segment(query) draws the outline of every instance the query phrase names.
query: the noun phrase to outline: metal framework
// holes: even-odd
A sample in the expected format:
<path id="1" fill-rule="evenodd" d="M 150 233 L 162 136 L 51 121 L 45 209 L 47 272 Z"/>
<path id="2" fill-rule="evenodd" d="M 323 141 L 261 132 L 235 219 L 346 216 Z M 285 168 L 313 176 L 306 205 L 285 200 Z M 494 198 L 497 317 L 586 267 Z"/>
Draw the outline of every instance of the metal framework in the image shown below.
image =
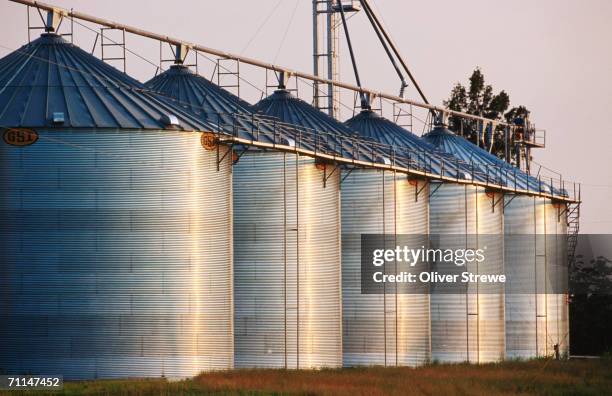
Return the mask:
<path id="1" fill-rule="evenodd" d="M 462 179 L 444 172 L 440 174 L 413 165 L 415 153 L 406 153 L 389 146 L 367 142 L 357 138 L 345 137 L 341 139 L 351 147 L 369 152 L 372 158 L 388 158 L 388 163 L 360 159 L 357 152 L 355 157 L 349 158 L 342 155 L 342 150 L 331 153 L 317 149 L 317 142 L 323 137 L 328 140 L 337 140 L 338 136 L 328 136 L 328 133 L 289 126 L 292 130 L 295 144 L 287 144 L 284 131 L 274 132 L 271 142 L 258 140 L 259 135 L 270 139 L 267 133 L 259 130 L 251 131 L 256 138 L 248 139 L 241 137 L 234 121 L 234 125 L 221 125 L 219 131 L 225 131 L 229 128 L 235 132 L 224 136 L 219 140 L 225 144 L 245 144 L 261 148 L 294 152 L 319 158 L 340 164 L 393 170 L 413 176 L 465 184 L 479 185 L 507 192 L 541 196 L 565 202 L 578 202 L 580 186 L 574 182 L 573 188 L 567 188 L 568 184 L 560 178 L 556 180 L 552 178 L 541 185 L 548 185 L 548 191 L 530 191 L 511 186 L 503 186 L 494 178 L 479 181 L 474 178 Z M 196 44 L 74 11 L 31 0 L 9 0 L 49 12 L 50 18 L 61 23 L 62 18 L 78 19 L 100 25 L 107 28 L 118 30 L 149 38 L 188 50 L 214 55 L 224 60 L 232 60 L 237 64 L 236 69 L 223 72 L 233 75 L 239 81 L 239 63 L 247 64 L 292 77 L 305 79 L 317 83 L 353 91 L 360 95 L 367 95 L 372 101 L 376 98 L 389 100 L 393 103 L 402 104 L 429 110 L 436 113 L 457 116 L 468 119 L 505 126 L 512 132 L 518 127 L 508 123 L 495 121 L 481 117 L 403 98 L 382 92 L 312 75 Z M 239 84 L 232 84 L 233 88 L 239 89 Z M 223 66 L 218 62 L 217 69 Z M 230 117 L 240 118 L 239 114 Z M 578 193 L 571 196 L 572 191 Z M 340 13 L 345 10 L 339 8 Z"/>
<path id="2" fill-rule="evenodd" d="M 126 53 L 126 35 L 125 29 L 116 29 L 111 27 L 105 28 L 104 27 L 100 29 L 100 38 L 101 56 L 101 60 L 108 62 L 115 61 L 119 61 L 122 65 L 123 72 L 126 73 L 127 68 Z M 110 39 L 107 32 L 118 31 L 120 32 L 121 36 L 121 40 L 120 42 Z M 116 48 L 119 47 L 121 51 L 119 55 L 113 53 L 109 54 L 108 52 L 110 48 Z M 109 47 L 108 48 L 105 55 L 105 48 Z"/>
<path id="3" fill-rule="evenodd" d="M 284 72 L 288 75 L 319 83 L 326 84 L 356 92 L 362 92 L 370 95 L 370 99 L 381 98 L 395 102 L 409 104 L 424 109 L 468 119 L 479 120 L 489 123 L 494 122 L 498 125 L 507 126 L 515 130 L 516 125 L 500 121 L 495 121 L 483 117 L 466 113 L 450 110 L 443 107 L 419 102 L 365 87 L 360 87 L 340 81 L 336 81 L 261 61 L 251 58 L 230 53 L 202 45 L 192 43 L 127 25 L 100 18 L 83 13 L 54 6 L 46 3 L 30 0 L 8 0 L 18 3 L 55 13 L 61 16 L 74 18 L 100 25 L 117 29 L 122 29 L 129 33 L 176 45 L 184 45 L 188 48 L 216 56 L 220 58 L 230 59 L 254 66 L 279 72 Z"/>
<path id="4" fill-rule="evenodd" d="M 196 74 L 199 74 L 199 69 L 197 52 L 194 51 L 193 62 L 191 63 L 187 63 L 187 57 L 191 51 L 186 47 L 182 45 L 169 45 L 167 46 L 173 56 L 168 57 L 167 52 L 169 51 L 164 51 L 164 43 L 160 41 L 159 44 L 159 64 L 156 71 L 155 75 L 159 74 L 164 68 L 164 65 L 169 64 L 179 64 L 194 69 Z"/>
<path id="5" fill-rule="evenodd" d="M 325 76 L 328 80 L 339 80 L 338 60 L 339 42 L 337 14 L 334 10 L 333 0 L 313 0 L 313 72 L 315 76 L 321 77 Z M 339 91 L 333 84 L 322 84 L 315 81 L 313 85 L 313 105 L 333 117 L 338 117 L 340 109 L 338 97 Z"/>
<path id="6" fill-rule="evenodd" d="M 561 177 L 546 179 L 538 174 L 539 191 L 518 188 L 517 179 L 522 177 L 515 171 L 513 185 L 502 185 L 498 176 L 509 170 L 492 165 L 485 175 L 476 172 L 472 163 L 472 172 L 469 177 L 461 178 L 456 171 L 446 169 L 442 166 L 441 172 L 434 172 L 431 167 L 414 161 L 415 157 L 425 157 L 424 153 L 416 153 L 352 137 L 342 137 L 323 131 L 274 122 L 273 128 L 269 128 L 271 123 L 243 122 L 251 116 L 232 114 L 217 118 L 216 134 L 219 142 L 229 148 L 222 153 L 220 144 L 216 146 L 217 171 L 221 171 L 221 165 L 226 160 L 234 164 L 252 147 L 315 157 L 324 167 L 322 183 L 324 187 L 332 177 L 338 176 L 341 167 L 346 171 L 340 178 L 339 185 L 357 168 L 372 168 L 386 170 L 396 173 L 403 173 L 416 182 L 414 200 L 418 200 L 421 193 L 434 196 L 442 185 L 439 181 L 478 186 L 512 196 L 506 203 L 503 197 L 491 197 L 491 211 L 498 205 L 503 210 L 518 194 L 542 197 L 566 204 L 562 210 L 559 205 L 558 220 L 566 216 L 568 227 L 568 258 L 572 263 L 578 229 L 580 197 L 580 184 L 565 182 Z M 164 62 L 183 63 L 188 52 L 194 50 L 197 70 L 197 51 L 219 56 L 215 69 L 219 86 L 235 90 L 240 93 L 240 62 L 264 68 L 268 72 L 274 72 L 280 86 L 285 86 L 285 78 L 294 77 L 297 85 L 298 78 L 313 80 L 316 94 L 321 84 L 328 87 L 328 111 L 331 116 L 337 114 L 334 92 L 340 88 L 352 90 L 361 97 L 387 99 L 393 102 L 395 120 L 408 116 L 412 127 L 412 106 L 432 110 L 428 113 L 452 114 L 474 120 L 485 129 L 485 125 L 502 125 L 508 133 L 522 133 L 520 141 L 527 149 L 522 158 L 529 159 L 529 148 L 544 146 L 539 142 L 536 130 L 528 128 L 519 131 L 517 126 L 440 108 L 373 91 L 360 86 L 356 87 L 337 81 L 337 70 L 334 65 L 328 67 L 328 79 L 323 78 L 318 75 L 313 76 L 173 39 L 127 26 L 28 0 L 10 0 L 28 5 L 28 17 L 30 7 L 36 7 L 45 27 L 31 27 L 28 19 L 28 33 L 33 29 L 44 29 L 48 31 L 58 31 L 64 17 L 77 18 L 103 25 L 100 33 L 102 60 L 121 61 L 126 72 L 126 31 L 160 41 L 160 71 Z M 332 1 L 314 1 L 315 13 L 319 4 L 326 4 L 328 12 L 323 14 L 329 23 L 337 11 L 345 20 L 342 3 L 334 10 Z M 466 298 L 466 324 L 480 315 L 479 299 L 473 307 Z M 537 335 L 539 319 L 547 320 L 548 301 L 544 299 L 544 308 L 540 312 L 536 298 L 535 323 Z M 105 43 L 105 31 L 115 31 L 122 33 L 122 42 Z M 105 46 L 122 47 L 123 57 L 105 57 Z M 170 44 L 174 59 L 163 59 L 162 43 Z M 541 256 L 536 248 L 534 261 L 543 260 L 548 262 L 546 245 Z M 287 336 L 286 332 L 287 320 L 285 312 L 285 351 L 284 364 L 287 368 Z M 337 52 L 328 53 L 328 63 L 337 61 Z M 46 22 L 39 10 L 50 11 Z M 466 338 L 466 347 L 470 356 L 470 340 Z M 231 62 L 236 68 L 223 66 L 227 62 Z M 296 367 L 300 367 L 299 348 Z M 320 58 L 315 51 L 315 66 Z M 297 324 L 301 319 L 298 305 Z M 347 146 L 351 151 L 351 155 L 345 155 Z M 296 286 L 298 299 L 300 291 L 298 282 Z M 536 351 L 540 349 L 536 335 Z M 298 346 L 300 334 L 298 325 L 297 336 Z M 315 95 L 315 104 L 321 99 Z M 427 161 L 433 162 L 433 158 L 428 156 Z M 245 125 L 251 125 L 251 129 L 245 129 Z M 297 265 L 299 273 L 299 249 Z M 539 279 L 536 271 L 533 279 Z M 397 341 L 395 359 L 397 364 Z M 71 26 L 70 37 L 74 33 Z M 506 153 L 510 149 L 506 143 Z M 285 291 L 287 282 L 285 273 Z M 233 80 L 228 83 L 225 78 Z"/>

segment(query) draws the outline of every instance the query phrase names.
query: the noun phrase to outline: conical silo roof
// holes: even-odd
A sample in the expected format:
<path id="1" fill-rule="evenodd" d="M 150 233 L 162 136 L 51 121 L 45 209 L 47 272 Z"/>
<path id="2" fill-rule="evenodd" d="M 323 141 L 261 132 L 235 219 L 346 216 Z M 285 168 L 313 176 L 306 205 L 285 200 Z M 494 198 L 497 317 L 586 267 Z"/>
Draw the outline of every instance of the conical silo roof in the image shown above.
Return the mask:
<path id="1" fill-rule="evenodd" d="M 347 136 L 356 136 L 355 132 L 337 120 L 319 110 L 303 100 L 296 97 L 288 91 L 284 89 L 279 89 L 269 96 L 258 102 L 254 107 L 257 112 L 270 116 L 275 117 L 285 122 L 320 131 L 324 131 Z"/>
<path id="2" fill-rule="evenodd" d="M 407 130 L 369 109 L 365 109 L 345 123 L 349 128 L 356 131 L 363 137 L 394 147 L 398 156 L 407 156 L 418 167 L 434 173 L 464 179 L 468 179 L 474 176 L 479 179 L 478 175 L 474 175 L 471 169 L 462 161 L 455 157 L 438 150 L 432 145 Z"/>
<path id="3" fill-rule="evenodd" d="M 258 115 L 252 105 L 232 93 L 190 70 L 187 66 L 177 64 L 172 66 L 167 70 L 145 83 L 148 88 L 157 95 L 170 99 L 207 121 L 216 125 L 218 129 L 247 140 L 269 143 L 295 143 L 297 132 L 275 119 Z M 302 148 L 312 149 L 311 143 L 305 140 L 299 143 Z"/>
<path id="4" fill-rule="evenodd" d="M 188 106 L 193 112 L 200 113 L 253 113 L 252 105 L 237 96 L 213 83 L 205 78 L 193 72 L 186 66 L 179 64 L 174 64 L 167 70 L 148 81 L 144 84 L 151 90 L 162 93 L 175 99 L 183 105 Z"/>
<path id="5" fill-rule="evenodd" d="M 213 125 L 203 121 L 183 108 L 148 92 L 144 85 L 55 34 L 45 33 L 41 37 L 0 59 L 0 127 L 56 128 L 158 129 L 175 128 L 190 130 L 211 130 Z"/>
<path id="6" fill-rule="evenodd" d="M 423 150 L 431 152 L 435 151 L 434 147 L 409 131 L 376 113 L 370 109 L 362 111 L 358 114 L 345 122 L 348 127 L 359 132 L 364 137 L 372 139 L 382 143 L 398 147 L 405 147 L 416 150 Z"/>
<path id="7" fill-rule="evenodd" d="M 538 180 L 528 175 L 524 172 L 474 144 L 450 131 L 442 125 L 436 125 L 433 130 L 423 136 L 423 139 L 445 153 L 451 154 L 469 164 L 475 167 L 482 173 L 487 175 L 488 179 L 502 184 L 507 186 L 538 191 L 545 187 L 541 185 Z"/>
<path id="8" fill-rule="evenodd" d="M 254 109 L 260 114 L 277 119 L 289 125 L 296 125 L 314 132 L 318 140 L 324 141 L 327 146 L 332 147 L 339 153 L 344 156 L 367 161 L 381 161 L 383 157 L 388 157 L 387 153 L 389 149 L 370 139 L 362 139 L 358 133 L 337 120 L 314 107 L 305 101 L 293 95 L 286 89 L 278 89 L 272 94 L 255 104 Z"/>

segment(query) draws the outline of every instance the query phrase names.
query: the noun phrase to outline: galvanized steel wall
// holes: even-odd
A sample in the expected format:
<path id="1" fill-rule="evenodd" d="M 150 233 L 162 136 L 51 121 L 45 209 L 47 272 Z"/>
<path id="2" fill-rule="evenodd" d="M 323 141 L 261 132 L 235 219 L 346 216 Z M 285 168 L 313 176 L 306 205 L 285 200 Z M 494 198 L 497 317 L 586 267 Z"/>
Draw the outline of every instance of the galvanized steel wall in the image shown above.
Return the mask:
<path id="1" fill-rule="evenodd" d="M 429 298 L 428 294 L 409 294 L 395 293 L 395 289 L 386 294 L 374 295 L 361 294 L 361 234 L 428 234 L 428 189 L 421 180 L 418 185 L 410 184 L 405 175 L 373 170 L 354 170 L 342 183 L 342 260 L 343 320 L 343 361 L 345 366 L 366 365 L 416 365 L 426 363 L 430 359 Z M 417 198 L 417 187 L 421 191 Z"/>
<path id="2" fill-rule="evenodd" d="M 0 369 L 10 373 L 63 374 L 66 379 L 129 377 L 176 377 L 193 376 L 204 370 L 231 368 L 233 364 L 231 176 L 229 161 L 225 161 L 217 172 L 216 152 L 201 148 L 198 133 L 160 131 L 132 132 L 58 131 L 39 131 L 40 139 L 33 145 L 19 148 L 0 143 L 0 196 L 2 265 L 0 272 L 1 298 L 0 323 Z"/>
<path id="3" fill-rule="evenodd" d="M 498 361 L 504 358 L 504 290 L 502 286 L 480 285 L 470 286 L 471 290 L 466 294 L 441 294 L 432 289 L 431 304 L 432 358 L 444 362 L 485 362 Z M 486 247 L 485 262 L 478 264 L 474 263 L 466 265 L 465 270 L 474 273 L 502 273 L 504 267 L 502 238 L 485 238 L 486 236 L 501 235 L 503 231 L 503 218 L 500 194 L 487 194 L 482 187 L 442 184 L 430 198 L 430 235 L 440 236 L 440 245 L 447 249 L 477 249 Z M 458 236 L 466 236 L 463 241 Z M 487 291 L 478 289 L 486 287 Z"/>
<path id="4" fill-rule="evenodd" d="M 552 203 L 548 200 L 545 200 L 547 265 L 547 293 L 546 297 L 547 309 L 547 338 L 546 355 L 555 355 L 555 348 L 558 347 L 561 355 L 569 355 L 569 310 L 567 293 L 560 293 L 561 289 L 566 289 L 568 273 L 567 260 L 567 228 L 566 209 L 565 205 Z"/>
<path id="5" fill-rule="evenodd" d="M 313 368 L 318 367 L 339 367 L 342 361 L 340 266 L 340 230 L 339 171 L 328 165 L 326 170 L 317 167 L 312 158 L 277 152 L 264 152 L 252 151 L 243 155 L 234 167 L 234 186 L 235 296 L 235 367 Z M 329 177 L 324 186 L 324 175 Z"/>
<path id="6" fill-rule="evenodd" d="M 569 350 L 569 318 L 566 294 L 551 292 L 563 288 L 567 281 L 567 223 L 563 205 L 552 204 L 550 200 L 534 197 L 517 196 L 512 199 L 506 198 L 508 203 L 505 212 L 505 226 L 507 235 L 533 236 L 531 244 L 521 243 L 520 249 L 507 249 L 506 254 L 507 265 L 511 271 L 514 266 L 525 265 L 533 266 L 533 277 L 523 276 L 522 282 L 531 282 L 536 294 L 517 294 L 510 288 L 506 299 L 507 343 L 507 357 L 518 358 L 528 358 L 555 355 L 555 345 L 559 344 L 560 354 L 566 354 Z"/>
<path id="7" fill-rule="evenodd" d="M 539 355 L 538 351 L 542 341 L 542 327 L 538 328 L 536 306 L 538 302 L 534 294 L 518 293 L 516 289 L 520 287 L 522 283 L 535 285 L 535 277 L 522 270 L 523 266 L 532 266 L 535 274 L 536 268 L 536 245 L 540 245 L 540 240 L 535 237 L 536 232 L 543 234 L 543 208 L 534 197 L 520 196 L 505 196 L 504 220 L 505 234 L 508 236 L 535 235 L 530 244 L 528 238 L 520 242 L 522 246 L 508 246 L 505 252 L 506 267 L 512 279 L 516 279 L 516 283 L 511 282 L 507 285 L 506 306 L 506 353 L 508 358 L 531 358 Z"/>

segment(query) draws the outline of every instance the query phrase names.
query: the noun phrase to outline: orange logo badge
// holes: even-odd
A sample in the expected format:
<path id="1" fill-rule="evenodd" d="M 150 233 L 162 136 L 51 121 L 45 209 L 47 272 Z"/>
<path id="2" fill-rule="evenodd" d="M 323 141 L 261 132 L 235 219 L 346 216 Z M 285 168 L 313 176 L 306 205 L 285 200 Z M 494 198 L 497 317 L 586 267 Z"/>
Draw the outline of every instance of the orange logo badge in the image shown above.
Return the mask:
<path id="1" fill-rule="evenodd" d="M 33 130 L 28 129 L 14 128 L 15 129 L 9 128 L 4 131 L 3 136 L 5 143 L 15 146 L 26 146 L 30 145 L 34 143 L 38 140 L 39 136 L 37 132 Z"/>
<path id="2" fill-rule="evenodd" d="M 203 133 L 201 137 L 201 145 L 207 150 L 212 150 L 216 149 L 217 143 L 217 137 L 215 134 L 211 133 Z"/>

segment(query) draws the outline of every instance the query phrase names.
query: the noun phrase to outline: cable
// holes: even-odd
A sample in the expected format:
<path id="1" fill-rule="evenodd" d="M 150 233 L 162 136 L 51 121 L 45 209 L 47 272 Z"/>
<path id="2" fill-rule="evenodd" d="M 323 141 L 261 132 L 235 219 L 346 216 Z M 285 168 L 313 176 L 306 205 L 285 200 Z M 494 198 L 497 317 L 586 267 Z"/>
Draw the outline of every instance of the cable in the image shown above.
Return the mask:
<path id="1" fill-rule="evenodd" d="M 231 70 L 224 66 L 218 63 L 218 62 L 199 51 L 196 51 L 196 55 L 198 55 L 209 61 L 214 64 L 226 71 L 232 73 L 233 73 Z M 261 89 L 252 83 L 248 80 L 238 75 L 238 79 L 245 82 L 246 83 L 250 86 L 265 95 L 265 91 Z"/>
<path id="2" fill-rule="evenodd" d="M 299 4 L 299 0 L 295 0 L 295 5 L 288 23 L 276 53 L 274 59 L 272 63 L 275 64 L 278 57 L 283 46 L 291 26 L 297 10 Z"/>
<path id="3" fill-rule="evenodd" d="M 148 89 L 144 88 L 128 86 L 124 86 L 120 85 L 116 80 L 109 78 L 103 78 L 108 81 L 113 85 L 117 87 L 135 91 L 159 94 Z M 56 62 L 53 62 L 47 59 L 37 57 L 32 54 L 29 54 L 30 57 L 46 62 L 50 64 L 54 64 L 60 67 L 77 71 L 81 73 L 88 74 L 92 74 L 86 71 L 74 69 L 64 64 L 60 64 Z M 0 46 L 10 51 L 17 52 L 25 52 L 23 51 L 14 49 L 10 47 L 6 46 L 0 44 Z M 240 79 L 246 82 L 253 87 L 263 93 L 263 91 L 256 86 L 245 79 L 239 76 Z M 207 59 L 212 62 L 214 62 L 213 60 L 197 51 L 196 50 L 196 54 L 199 54 Z M 189 105 L 193 105 L 189 103 L 184 103 L 173 98 L 172 98 L 175 102 L 184 104 Z M 132 51 L 129 52 L 132 53 L 140 57 L 145 60 L 147 59 L 143 57 Z M 343 104 L 344 107 L 350 108 Z M 363 95 L 363 91 L 359 93 Z M 386 98 L 385 102 L 389 102 Z M 345 29 L 346 31 L 346 25 L 344 25 Z M 422 122 L 423 121 L 415 117 L 416 118 Z M 83 26 L 87 28 L 87 26 Z"/>
<path id="4" fill-rule="evenodd" d="M 380 31 L 380 29 L 374 20 L 370 10 L 368 7 L 363 7 L 364 11 L 372 26 L 389 59 L 397 74 L 401 81 L 401 86 L 399 96 L 403 98 L 404 93 L 404 89 L 408 86 L 402 73 L 386 43 Z"/>
<path id="5" fill-rule="evenodd" d="M 161 67 L 157 64 L 141 55 L 131 50 L 126 46 L 126 51 L 134 55 L 159 69 L 161 73 L 165 70 Z M 252 87 L 263 93 L 265 92 L 259 88 L 249 81 L 239 76 L 238 78 L 248 84 Z M 195 50 L 196 56 L 200 55 L 214 64 L 217 64 L 217 62 L 205 55 L 198 51 Z M 89 30 L 94 33 L 99 34 L 97 31 L 77 21 L 74 22 L 79 25 Z M 218 66 L 228 72 L 232 71 L 221 65 Z M 107 39 L 115 44 L 119 44 L 118 43 L 107 37 Z"/>
<path id="6" fill-rule="evenodd" d="M 373 11 L 369 5 L 368 0 L 360 0 L 360 2 L 364 8 L 368 10 L 374 20 L 381 30 L 382 33 L 399 61 L 410 79 L 420 95 L 423 101 L 427 104 L 429 103 L 426 97 L 407 66 L 397 48 L 384 28 L 378 19 L 377 15 Z"/>
<path id="7" fill-rule="evenodd" d="M 269 13 L 263 21 L 259 26 L 256 31 L 251 37 L 250 39 L 242 50 L 241 49 L 240 55 L 243 55 L 244 53 L 259 34 L 260 32 L 275 12 L 279 5 L 281 4 L 282 0 L 278 0 L 278 1 L 273 7 Z"/>
<path id="8" fill-rule="evenodd" d="M 128 48 L 126 44 L 124 42 L 123 45 L 126 51 L 146 62 L 152 65 L 158 69 L 159 65 L 142 56 L 134 51 Z M 97 31 L 83 24 L 76 20 L 73 20 L 73 22 L 80 26 L 89 30 L 94 33 L 99 34 Z M 121 44 L 113 40 L 109 37 L 105 35 L 105 39 L 113 43 L 113 44 L 117 44 L 119 45 Z"/>

